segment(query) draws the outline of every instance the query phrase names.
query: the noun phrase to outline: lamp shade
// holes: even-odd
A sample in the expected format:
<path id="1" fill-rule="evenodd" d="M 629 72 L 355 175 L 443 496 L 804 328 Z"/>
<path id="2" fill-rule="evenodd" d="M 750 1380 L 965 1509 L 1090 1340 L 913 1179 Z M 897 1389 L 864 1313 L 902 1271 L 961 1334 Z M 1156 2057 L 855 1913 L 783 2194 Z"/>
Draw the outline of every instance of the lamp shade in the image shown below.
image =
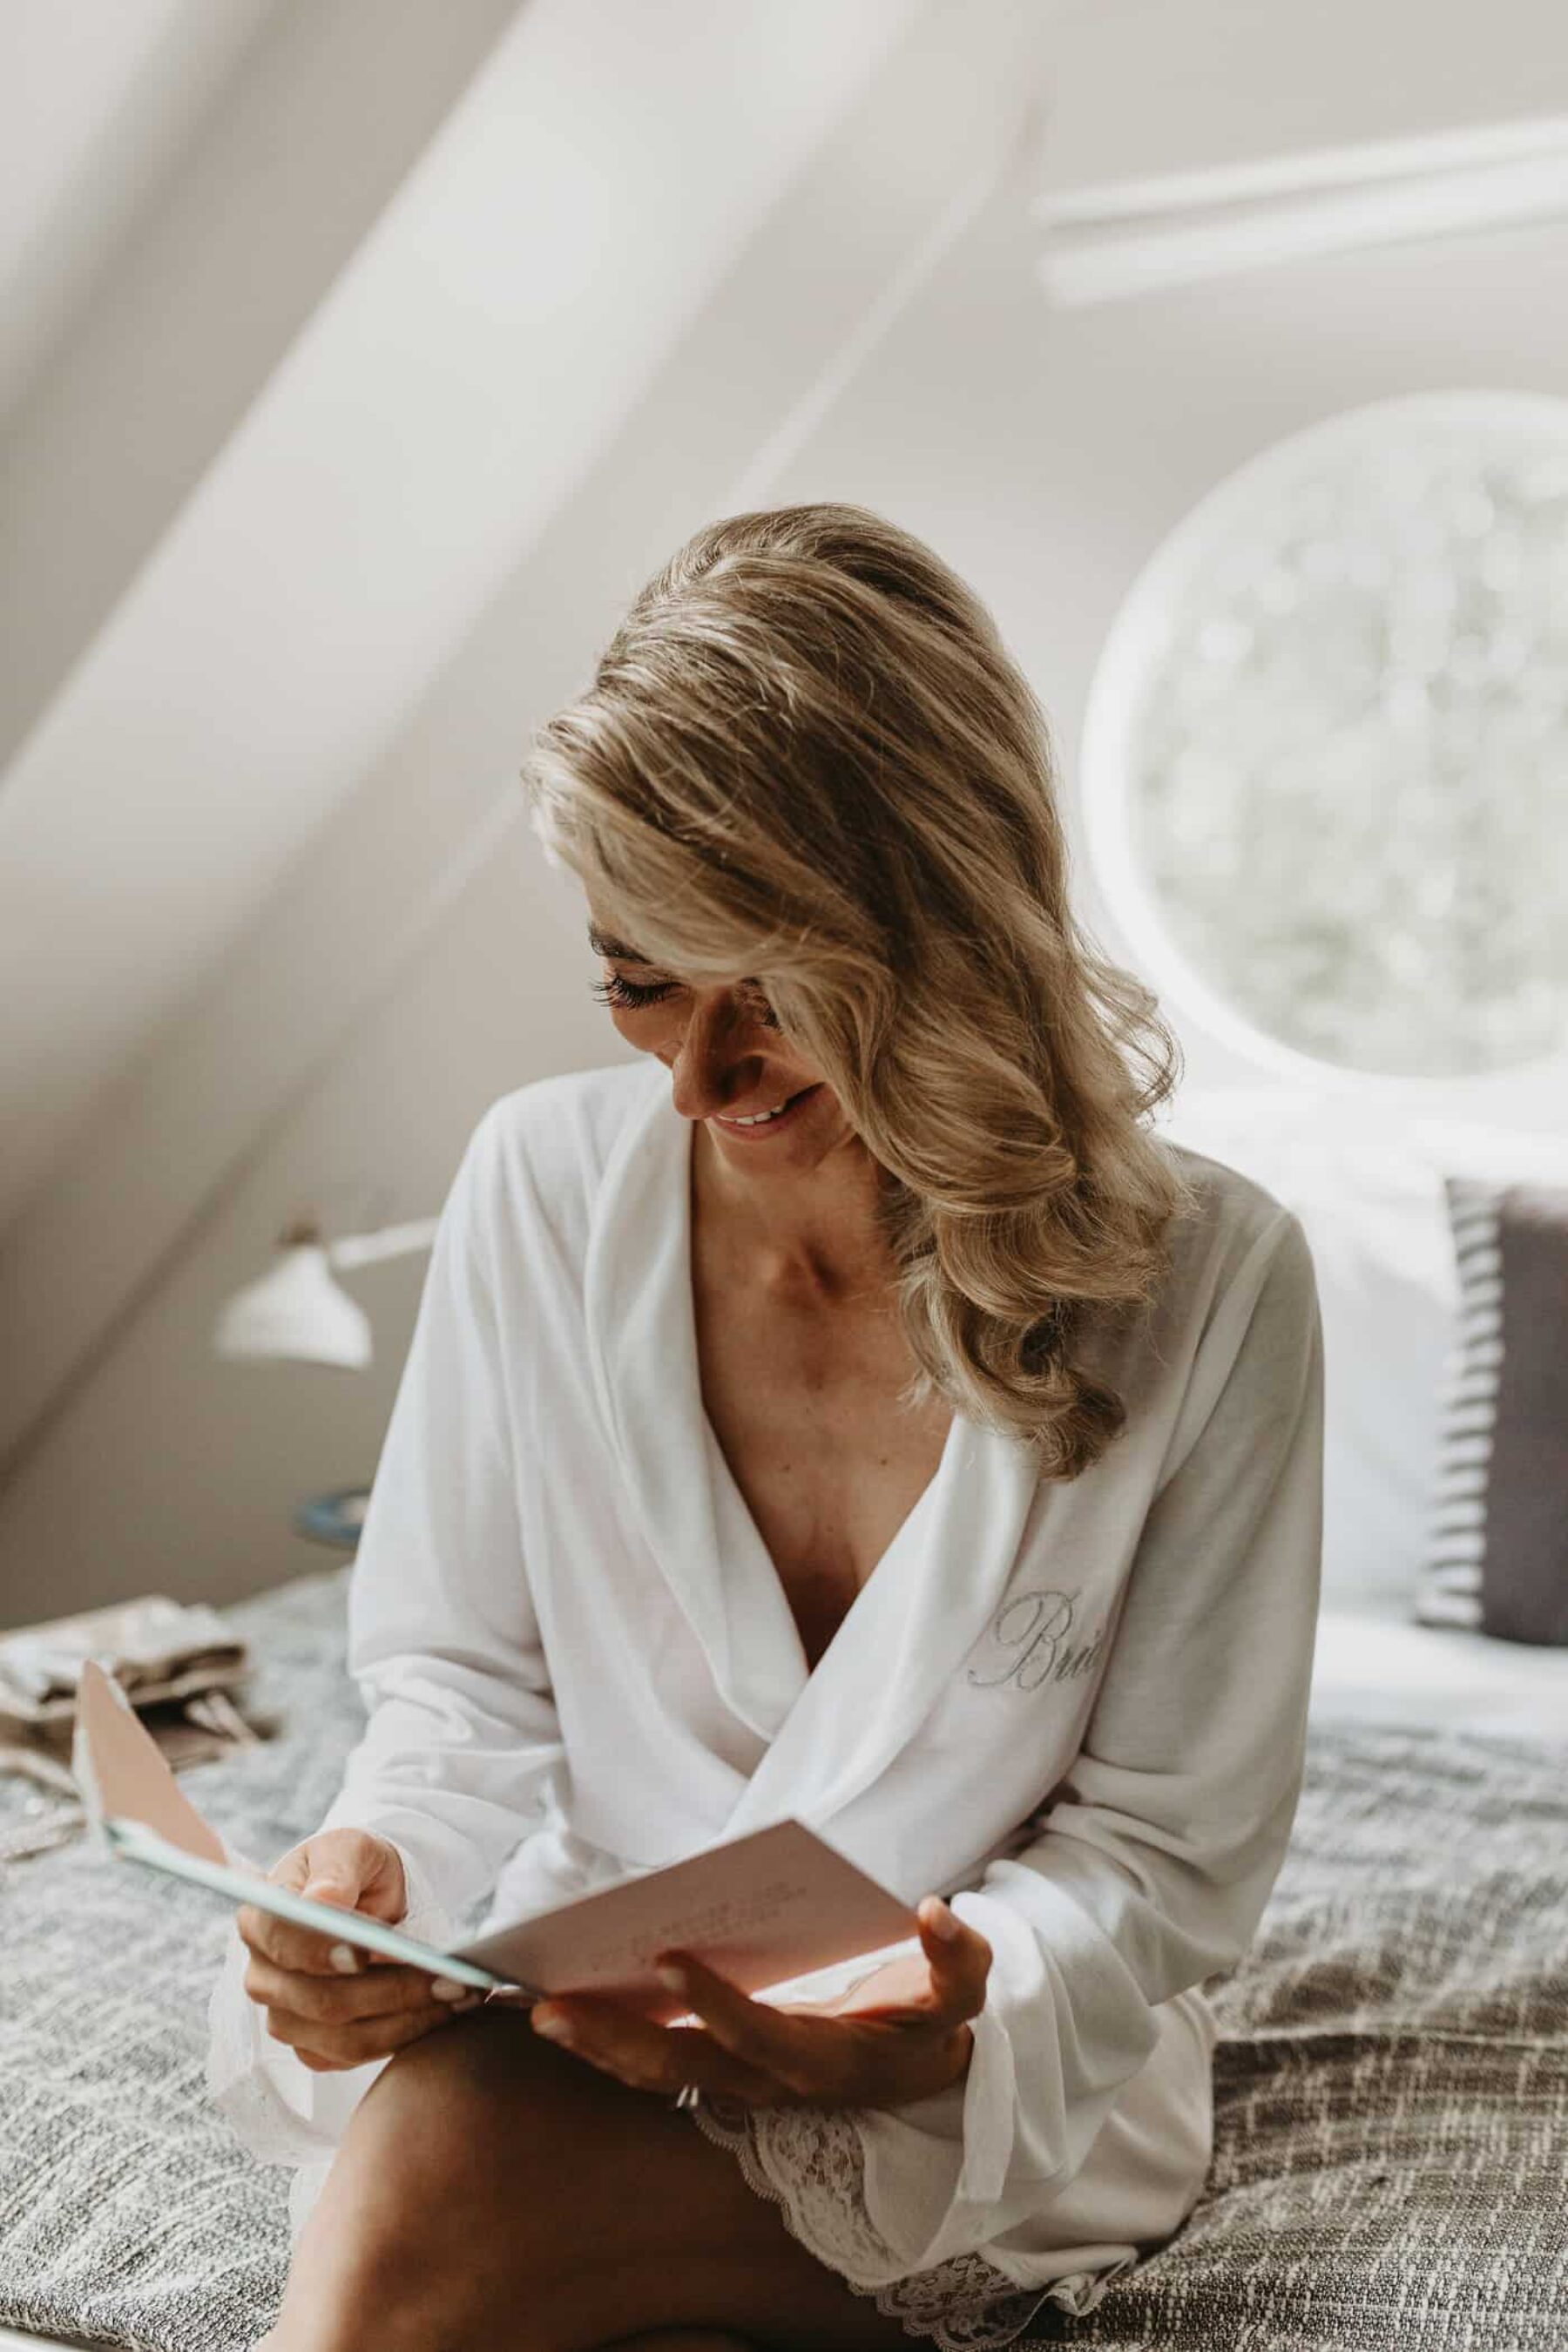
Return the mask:
<path id="1" fill-rule="evenodd" d="M 280 1358 L 329 1363 L 357 1370 L 368 1365 L 372 1357 L 372 1326 L 366 1314 L 332 1278 L 326 1248 L 318 1241 L 283 1244 L 271 1271 L 233 1295 L 220 1313 L 214 1339 L 217 1353 L 227 1358 Z"/>

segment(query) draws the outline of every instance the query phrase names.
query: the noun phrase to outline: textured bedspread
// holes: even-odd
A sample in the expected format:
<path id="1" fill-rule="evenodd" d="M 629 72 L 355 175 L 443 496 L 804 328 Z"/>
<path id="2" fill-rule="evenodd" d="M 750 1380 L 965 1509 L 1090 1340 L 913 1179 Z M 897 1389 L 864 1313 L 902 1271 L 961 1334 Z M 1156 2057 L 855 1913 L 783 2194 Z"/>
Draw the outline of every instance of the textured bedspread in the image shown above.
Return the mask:
<path id="1" fill-rule="evenodd" d="M 1028 2342 L 1076 2341 L 1121 2352 L 1562 2352 L 1568 2327 L 1568 1748 L 1526 1738 L 1314 1724 L 1297 1832 L 1252 1955 L 1217 1992 L 1216 2156 L 1205 2193 L 1183 2232 L 1078 2322 L 1064 2315 Z M 204 2006 L 232 1914 L 212 1896 L 104 1860 L 79 1841 L 0 1868 L 0 2324 L 138 2352 L 235 2352 L 256 2342 L 276 2315 L 288 2261 L 285 2170 L 257 2166 L 203 2101 Z M 331 1800 L 361 1717 L 342 1665 L 346 1568 L 309 1577 L 229 1612 L 259 1656 L 249 1707 L 281 1721 L 277 1741 L 182 1776 L 195 1801 L 245 1848 L 268 1861 L 316 1824 Z M 0 1822 L 31 1792 L 0 1780 Z"/>

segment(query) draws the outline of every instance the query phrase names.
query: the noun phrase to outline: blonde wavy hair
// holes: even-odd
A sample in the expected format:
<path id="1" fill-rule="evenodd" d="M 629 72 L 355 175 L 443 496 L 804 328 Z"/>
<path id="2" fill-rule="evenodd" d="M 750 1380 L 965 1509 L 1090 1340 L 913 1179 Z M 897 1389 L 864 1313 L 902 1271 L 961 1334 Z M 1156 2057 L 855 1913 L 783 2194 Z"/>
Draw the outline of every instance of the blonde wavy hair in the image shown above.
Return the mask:
<path id="1" fill-rule="evenodd" d="M 897 1303 L 918 1370 L 900 1400 L 912 1406 L 942 1397 L 975 1422 L 1036 1446 L 1043 1475 L 1069 1480 L 1095 1463 L 1126 1423 L 1121 1398 L 1073 1366 L 1070 1350 L 1087 1321 L 1152 1303 L 1167 1271 L 1170 1221 L 1198 1207 L 1174 1157 L 1141 1122 L 1179 1083 L 1181 1053 L 1148 988 L 1093 950 L 1067 902 L 1067 858 L 1046 717 L 983 604 L 925 544 L 858 505 L 818 503 L 736 514 L 699 530 L 639 592 L 600 660 L 591 687 L 536 731 L 522 772 L 533 826 L 551 861 L 592 887 L 599 913 L 660 970 L 690 981 L 759 980 L 781 1027 L 817 1064 L 880 1171 L 877 1213 L 897 1271 Z"/>

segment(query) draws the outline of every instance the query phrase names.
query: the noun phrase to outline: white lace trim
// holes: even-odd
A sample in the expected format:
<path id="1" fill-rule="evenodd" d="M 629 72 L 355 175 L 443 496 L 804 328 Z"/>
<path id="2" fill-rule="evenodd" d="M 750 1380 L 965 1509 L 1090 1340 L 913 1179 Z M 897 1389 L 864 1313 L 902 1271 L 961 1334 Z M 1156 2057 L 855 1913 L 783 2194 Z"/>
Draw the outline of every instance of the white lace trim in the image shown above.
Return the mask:
<path id="1" fill-rule="evenodd" d="M 731 2151 L 752 2190 L 780 2206 L 784 2227 L 816 2258 L 840 2275 L 854 2294 L 873 2299 L 880 2315 L 898 2318 L 910 2335 L 933 2338 L 939 2352 L 969 2352 L 1012 2344 L 1048 2300 L 1077 2318 L 1091 2313 L 1110 2284 L 1134 2268 L 1136 2257 L 1124 2257 L 1101 2270 L 1071 2273 L 1040 2288 L 1017 2286 L 976 2252 L 954 2256 L 930 2269 L 881 2286 L 865 2286 L 848 2274 L 848 2268 L 886 2269 L 895 2258 L 865 2208 L 863 2144 L 848 2111 L 811 2106 L 752 2110 L 741 2102 L 705 2095 L 700 2105 L 685 2111 L 709 2139 Z"/>

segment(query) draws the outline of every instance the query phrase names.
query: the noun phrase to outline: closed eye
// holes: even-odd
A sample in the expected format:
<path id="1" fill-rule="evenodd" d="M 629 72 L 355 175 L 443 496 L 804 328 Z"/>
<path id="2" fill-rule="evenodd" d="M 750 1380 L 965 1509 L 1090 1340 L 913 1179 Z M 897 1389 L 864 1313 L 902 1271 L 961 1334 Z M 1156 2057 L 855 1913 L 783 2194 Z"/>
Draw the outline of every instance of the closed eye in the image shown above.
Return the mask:
<path id="1" fill-rule="evenodd" d="M 611 974 L 605 980 L 592 985 L 591 992 L 602 1002 L 625 1008 L 637 1008 L 652 1004 L 670 992 L 675 983 L 642 985 L 626 981 L 617 974 Z"/>
<path id="2" fill-rule="evenodd" d="M 659 1001 L 673 992 L 679 984 L 674 982 L 646 984 L 630 982 L 613 972 L 605 979 L 591 985 L 591 992 L 600 1001 L 622 1009 L 640 1009 Z M 766 998 L 753 983 L 748 982 L 744 986 L 756 1003 L 763 1025 L 775 1030 L 781 1025 Z"/>

